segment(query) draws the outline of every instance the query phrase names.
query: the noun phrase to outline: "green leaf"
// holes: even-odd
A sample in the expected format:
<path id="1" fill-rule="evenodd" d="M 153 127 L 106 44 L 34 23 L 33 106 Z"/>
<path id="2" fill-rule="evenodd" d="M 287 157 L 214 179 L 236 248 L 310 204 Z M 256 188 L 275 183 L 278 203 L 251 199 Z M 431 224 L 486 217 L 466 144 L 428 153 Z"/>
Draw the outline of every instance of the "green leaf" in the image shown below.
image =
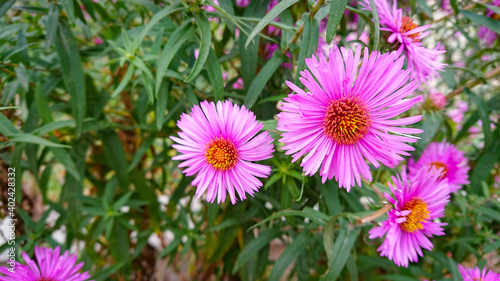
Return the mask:
<path id="1" fill-rule="evenodd" d="M 179 27 L 172 35 L 169 39 L 162 52 L 158 65 L 157 73 L 156 78 L 156 95 L 158 95 L 162 81 L 166 71 L 174 57 L 182 45 L 193 36 L 194 32 L 194 27 L 190 22 L 186 22 L 183 26 Z"/>
<path id="2" fill-rule="evenodd" d="M 330 44 L 335 34 L 337 27 L 341 20 L 344 14 L 347 4 L 350 0 L 339 0 L 337 1 L 333 1 L 330 5 L 330 9 L 328 18 L 328 22 L 326 36 L 327 43 Z"/>
<path id="3" fill-rule="evenodd" d="M 114 170 L 120 186 L 122 189 L 127 190 L 129 187 L 130 179 L 129 181 L 128 166 L 127 161 L 124 149 L 119 137 L 114 131 L 108 131 L 103 132 L 102 142 L 106 157 L 108 161 L 108 165 Z"/>
<path id="4" fill-rule="evenodd" d="M 484 26 L 493 31 L 499 35 L 500 35 L 500 21 L 496 20 L 492 18 L 481 15 L 479 15 L 473 12 L 468 10 L 464 10 L 460 9 L 460 11 L 465 17 L 474 22 L 480 25 Z"/>
<path id="5" fill-rule="evenodd" d="M 59 18 L 59 12 L 60 14 L 59 6 L 54 4 L 51 4 L 48 15 L 47 25 L 46 40 L 46 44 L 45 46 L 47 50 L 49 49 L 53 40 L 57 33 Z"/>
<path id="6" fill-rule="evenodd" d="M 58 29 L 58 33 L 55 40 L 56 49 L 60 60 L 63 79 L 70 96 L 71 105 L 76 124 L 76 134 L 78 138 L 81 134 L 83 118 L 86 111 L 86 99 L 85 82 L 83 69 L 79 51 L 70 28 L 66 22 L 61 22 Z"/>
<path id="7" fill-rule="evenodd" d="M 31 134 L 21 133 L 14 133 L 6 136 L 8 137 L 10 142 L 21 143 L 29 143 L 47 146 L 48 147 L 69 147 L 68 145 L 64 145 L 52 142 L 43 138 Z"/>
<path id="8" fill-rule="evenodd" d="M 215 101 L 223 100 L 224 96 L 224 83 L 221 68 L 217 57 L 214 51 L 210 48 L 207 62 L 206 66 L 208 75 L 213 89 Z"/>
<path id="9" fill-rule="evenodd" d="M 288 8 L 292 5 L 298 2 L 300 0 L 285 0 L 280 2 L 267 13 L 262 19 L 254 28 L 251 32 L 247 39 L 245 44 L 245 48 L 247 48 L 250 44 L 253 38 L 258 34 L 272 21 L 281 14 L 284 10 Z"/>
<path id="10" fill-rule="evenodd" d="M 482 123 L 484 138 L 485 148 L 488 148 L 491 143 L 492 139 L 492 135 L 490 125 L 491 121 L 489 120 L 489 116 L 488 109 L 482 98 L 472 92 L 467 88 L 464 88 L 464 93 L 469 96 L 471 97 L 471 98 L 477 106 L 477 110 Z"/>
<path id="11" fill-rule="evenodd" d="M 162 82 L 161 89 L 158 94 L 158 99 L 156 105 L 155 113 L 156 121 L 156 126 L 159 131 L 162 127 L 164 122 L 165 113 L 166 107 L 167 109 L 167 104 L 169 93 L 170 85 L 170 81 L 166 80 Z"/>
<path id="12" fill-rule="evenodd" d="M 319 26 L 315 18 L 310 18 L 305 13 L 303 17 L 304 23 L 304 29 L 302 37 L 302 42 L 301 42 L 297 68 L 294 83 L 297 84 L 299 83 L 300 72 L 305 69 L 305 59 L 310 57 L 314 52 L 315 49 L 317 48 L 319 35 Z"/>
<path id="13" fill-rule="evenodd" d="M 122 92 L 129 82 L 135 70 L 135 66 L 132 64 L 130 64 L 127 70 L 120 83 L 113 93 L 112 96 L 113 97 L 117 96 L 118 94 Z"/>
<path id="14" fill-rule="evenodd" d="M 306 227 L 293 241 L 283 252 L 276 261 L 269 277 L 269 281 L 280 281 L 285 271 L 300 254 L 304 253 L 307 247 L 313 241 L 313 237 L 307 234 L 309 232 Z"/>
<path id="15" fill-rule="evenodd" d="M 37 83 L 35 90 L 35 99 L 39 113 L 42 118 L 43 122 L 46 124 L 52 123 L 53 121 L 52 113 L 48 105 L 46 97 L 42 91 L 42 87 L 38 84 Z"/>
<path id="16" fill-rule="evenodd" d="M 441 126 L 442 120 L 441 116 L 437 113 L 433 112 L 423 112 L 422 123 L 422 130 L 424 131 L 421 136 L 421 139 L 417 142 L 417 146 L 421 149 L 424 149 L 432 140 Z"/>
<path id="17" fill-rule="evenodd" d="M 204 12 L 200 14 L 198 13 L 194 13 L 194 18 L 199 30 L 200 30 L 201 40 L 198 57 L 196 60 L 192 70 L 188 77 L 186 78 L 185 82 L 188 82 L 197 77 L 199 73 L 202 69 L 207 59 L 209 52 L 212 38 L 212 34 L 208 20 Z"/>
<path id="18" fill-rule="evenodd" d="M 360 231 L 360 228 L 353 228 L 349 225 L 348 221 L 344 219 L 340 219 L 340 228 L 335 238 L 335 223 L 338 218 L 334 217 L 328 223 L 323 231 L 324 245 L 329 260 L 328 263 L 328 271 L 322 276 L 320 280 L 334 281 L 338 278 L 346 262 L 349 257 L 354 244 Z"/>
<path id="19" fill-rule="evenodd" d="M 490 144 L 489 147 L 484 150 L 477 160 L 476 164 L 471 174 L 470 183 L 471 181 L 471 189 L 475 194 L 479 194 L 481 187 L 481 182 L 487 180 L 491 175 L 491 171 L 496 163 L 500 160 L 500 132 L 498 128 L 495 133 L 495 138 L 493 138 L 493 143 Z"/>
<path id="20" fill-rule="evenodd" d="M 246 96 L 245 95 L 244 105 L 249 109 L 254 105 L 260 95 L 266 84 L 274 73 L 279 67 L 283 61 L 283 57 L 281 56 L 280 52 L 276 52 L 270 60 L 266 63 L 257 76 L 252 82 Z"/>
<path id="21" fill-rule="evenodd" d="M 1 110 L 14 109 L 19 109 L 19 107 L 15 106 L 10 106 L 6 107 L 0 107 L 0 112 Z"/>
<path id="22" fill-rule="evenodd" d="M 245 244 L 245 246 L 239 254 L 234 264 L 233 271 L 233 275 L 245 264 L 246 264 L 249 259 L 260 250 L 270 243 L 273 239 L 278 238 L 281 232 L 279 228 L 275 227 L 261 232 L 256 238 Z"/>
<path id="23" fill-rule="evenodd" d="M 432 21 L 432 11 L 430 7 L 428 5 L 425 0 L 417 0 L 419 7 Z"/>
<path id="24" fill-rule="evenodd" d="M 63 7 L 69 19 L 71 24 L 74 25 L 75 23 L 75 18 L 74 5 L 73 0 L 61 0 L 62 4 Z"/>
<path id="25" fill-rule="evenodd" d="M 17 0 L 2 0 L 0 4 L 0 18 L 4 16 L 9 9 L 15 2 Z"/>
<path id="26" fill-rule="evenodd" d="M 315 210 L 309 207 L 305 207 L 302 211 L 298 210 L 283 210 L 276 213 L 268 217 L 256 224 L 249 228 L 252 229 L 275 219 L 281 219 L 281 217 L 295 216 L 299 216 L 310 219 L 311 221 L 316 223 L 322 226 L 326 225 L 327 221 L 328 221 L 330 217 L 321 212 Z"/>
<path id="27" fill-rule="evenodd" d="M 134 40 L 131 46 L 131 51 L 134 53 L 141 44 L 141 43 L 143 39 L 146 35 L 153 27 L 155 25 L 161 20 L 172 13 L 183 9 L 184 8 L 178 9 L 180 7 L 180 3 L 176 1 L 175 2 L 175 3 L 170 6 L 167 7 L 160 11 L 155 14 L 142 30 L 140 34 Z"/>
<path id="28" fill-rule="evenodd" d="M 372 10 L 373 17 L 374 23 L 374 33 L 373 50 L 377 50 L 379 49 L 380 29 L 379 18 L 377 9 L 375 4 L 375 0 L 369 0 L 370 2 L 370 6 Z"/>

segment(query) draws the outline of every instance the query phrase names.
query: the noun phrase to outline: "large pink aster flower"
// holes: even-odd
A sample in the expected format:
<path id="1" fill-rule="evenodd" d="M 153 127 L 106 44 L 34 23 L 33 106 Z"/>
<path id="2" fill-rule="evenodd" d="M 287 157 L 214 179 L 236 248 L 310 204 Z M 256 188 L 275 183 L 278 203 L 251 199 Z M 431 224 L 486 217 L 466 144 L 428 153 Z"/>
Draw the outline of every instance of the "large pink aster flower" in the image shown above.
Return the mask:
<path id="1" fill-rule="evenodd" d="M 245 193 L 252 195 L 263 185 L 256 177 L 267 177 L 271 171 L 271 167 L 250 162 L 268 159 L 272 157 L 273 150 L 273 140 L 267 131 L 255 136 L 265 126 L 256 120 L 255 115 L 243 106 L 234 105 L 229 101 L 215 103 L 204 101 L 199 106 L 195 105 L 192 109 L 191 115 L 183 113 L 177 124 L 181 131 L 178 137 L 171 136 L 172 140 L 176 142 L 173 146 L 180 154 L 171 159 L 176 160 L 182 160 L 178 167 L 188 167 L 182 172 L 189 176 L 197 174 L 191 185 L 198 187 L 195 196 L 199 197 L 207 190 L 207 202 L 213 202 L 217 196 L 217 203 L 224 202 L 228 192 L 232 203 L 236 203 L 235 189 L 241 200 L 247 199 Z"/>
<path id="2" fill-rule="evenodd" d="M 35 246 L 35 250 L 36 262 L 29 257 L 24 251 L 22 255 L 27 264 L 27 265 L 16 263 L 14 273 L 5 267 L 0 267 L 0 273 L 1 273 L 7 276 L 0 276 L 0 281 L 81 281 L 89 280 L 90 276 L 88 272 L 78 273 L 84 264 L 83 262 L 75 265 L 78 256 L 71 254 L 67 251 L 62 255 L 60 255 L 60 248 L 56 247 L 54 250 L 37 246 Z"/>
<path id="3" fill-rule="evenodd" d="M 473 268 L 466 268 L 459 264 L 458 267 L 460 273 L 465 281 L 478 281 L 476 280 L 485 281 L 499 281 L 500 279 L 500 274 L 496 273 L 492 271 L 487 271 L 485 267 L 482 271 L 477 267 Z"/>
<path id="4" fill-rule="evenodd" d="M 431 25 L 418 26 L 408 17 L 403 15 L 402 9 L 397 9 L 396 0 L 394 0 L 392 7 L 387 0 L 375 0 L 376 7 L 380 18 L 381 30 L 391 33 L 388 37 L 389 43 L 398 45 L 398 53 L 406 56 L 409 68 L 413 69 L 412 75 L 419 81 L 426 81 L 439 76 L 438 71 L 443 71 L 446 64 L 441 63 L 437 60 L 438 56 L 446 51 L 440 49 L 439 42 L 434 49 L 425 48 L 422 44 L 421 40 L 429 34 L 428 29 Z M 367 10 L 371 11 L 369 1 L 363 0 L 360 4 Z"/>
<path id="5" fill-rule="evenodd" d="M 307 175 L 313 175 L 319 169 L 323 182 L 334 177 L 339 182 L 339 186 L 349 189 L 356 184 L 361 185 L 361 176 L 371 181 L 372 177 L 367 161 L 377 167 L 381 164 L 392 167 L 404 159 L 400 156 L 414 149 L 404 142 L 415 142 L 416 138 L 406 134 L 422 133 L 419 129 L 399 127 L 419 122 L 421 116 L 392 119 L 411 108 L 420 100 L 420 96 L 406 99 L 417 87 L 415 80 L 407 83 L 410 76 L 409 70 L 402 70 L 404 60 L 395 53 L 383 54 L 376 52 L 369 54 L 368 48 L 364 48 L 364 55 L 361 60 L 361 48 L 358 44 L 355 54 L 350 50 L 335 47 L 330 50 L 329 62 L 321 54 L 319 61 L 314 57 L 305 60 L 310 71 L 302 71 L 300 80 L 308 90 L 307 92 L 287 80 L 287 85 L 297 94 L 290 94 L 282 104 L 277 129 L 283 131 L 281 142 L 285 143 L 284 149 L 287 155 L 292 154 L 293 163 L 303 156 L 301 165 Z"/>
<path id="6" fill-rule="evenodd" d="M 458 150 L 454 145 L 444 141 L 440 143 L 436 142 L 429 144 L 422 154 L 417 162 L 413 159 L 408 160 L 409 176 L 411 178 L 415 177 L 420 169 L 424 168 L 428 169 L 433 166 L 437 168 L 442 168 L 442 172 L 441 179 L 447 179 L 450 192 L 454 192 L 461 189 L 462 185 L 469 183 L 468 176 L 469 167 L 467 164 L 467 159 L 462 151 Z"/>
<path id="7" fill-rule="evenodd" d="M 481 26 L 478 32 L 478 37 L 483 41 L 486 46 L 491 47 L 494 43 L 498 36 L 498 34 L 492 30 L 484 26 Z M 487 16 L 492 18 L 496 20 L 500 20 L 500 15 L 497 14 L 490 9 L 488 9 Z M 495 0 L 490 3 L 489 4 L 493 6 L 499 6 L 500 8 L 500 0 Z"/>
<path id="8" fill-rule="evenodd" d="M 409 181 L 404 170 L 399 177 L 392 177 L 395 186 L 388 183 L 393 195 L 385 193 L 385 197 L 393 204 L 394 208 L 389 211 L 387 220 L 382 223 L 381 226 L 374 228 L 369 231 L 369 239 L 386 236 L 384 241 L 378 250 L 382 256 L 386 256 L 393 261 L 399 266 L 407 267 L 410 260 L 414 262 L 418 261 L 418 255 L 423 256 L 421 248 L 432 250 L 434 244 L 428 239 L 434 235 L 440 236 L 444 234 L 442 226 L 447 224 L 435 222 L 433 220 L 444 216 L 445 206 L 449 199 L 449 191 L 446 180 L 439 180 L 440 174 L 436 168 L 432 168 L 431 170 L 423 169 L 419 171 L 415 178 Z"/>

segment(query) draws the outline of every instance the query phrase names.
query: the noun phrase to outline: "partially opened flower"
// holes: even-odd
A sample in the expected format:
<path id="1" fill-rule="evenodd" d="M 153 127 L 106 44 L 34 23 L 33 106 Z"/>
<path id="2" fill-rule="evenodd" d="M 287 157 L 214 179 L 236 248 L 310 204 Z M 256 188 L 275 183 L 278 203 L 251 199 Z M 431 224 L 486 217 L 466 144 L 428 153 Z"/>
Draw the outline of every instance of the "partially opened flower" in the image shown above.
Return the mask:
<path id="1" fill-rule="evenodd" d="M 390 33 L 388 37 L 388 42 L 396 45 L 399 54 L 404 54 L 407 59 L 409 68 L 413 69 L 412 75 L 419 81 L 426 81 L 439 76 L 437 71 L 443 71 L 445 64 L 438 61 L 438 56 L 446 51 L 440 49 L 440 43 L 433 49 L 429 49 L 423 46 L 421 40 L 429 34 L 428 29 L 431 25 L 418 26 L 408 17 L 403 15 L 402 9 L 397 9 L 396 0 L 394 0 L 392 6 L 389 4 L 388 0 L 374 0 L 375 4 L 380 20 L 381 29 Z M 369 0 L 362 0 L 361 4 L 366 10 L 371 10 Z"/>
<path id="2" fill-rule="evenodd" d="M 67 251 L 62 255 L 60 255 L 60 248 L 56 247 L 53 251 L 53 249 L 35 246 L 35 253 L 36 261 L 31 259 L 24 251 L 22 255 L 27 264 L 27 265 L 16 263 L 15 270 L 9 271 L 9 268 L 4 267 L 0 267 L 0 273 L 7 276 L 0 276 L 0 281 L 82 281 L 89 280 L 90 276 L 88 272 L 80 273 L 80 269 L 84 266 L 84 262 L 75 265 L 78 256 L 71 254 Z"/>
<path id="3" fill-rule="evenodd" d="M 486 46 L 491 47 L 494 43 L 498 36 L 498 34 L 494 31 L 485 26 L 481 26 L 478 32 L 478 36 L 481 40 Z M 491 18 L 496 20 L 500 20 L 500 15 L 496 13 L 490 9 L 488 9 L 487 16 Z M 493 0 L 489 5 L 500 7 L 500 0 Z"/>
<path id="4" fill-rule="evenodd" d="M 482 270 L 477 267 L 471 268 L 466 268 L 459 264 L 458 269 L 464 280 L 465 281 L 499 281 L 500 279 L 500 274 L 496 273 L 492 271 L 487 271 L 485 267 L 483 270 Z"/>
<path id="5" fill-rule="evenodd" d="M 282 104 L 277 129 L 283 131 L 281 142 L 285 143 L 284 149 L 287 155 L 292 155 L 293 163 L 305 155 L 300 165 L 308 176 L 315 174 L 318 170 L 323 182 L 334 177 L 339 182 L 339 186 L 344 187 L 348 190 L 356 184 L 361 185 L 361 176 L 371 181 L 372 177 L 367 161 L 377 167 L 381 164 L 392 167 L 404 159 L 400 156 L 414 149 L 404 142 L 415 142 L 417 138 L 407 134 L 422 133 L 419 129 L 401 127 L 420 121 L 421 116 L 416 116 L 394 119 L 393 118 L 406 111 L 419 102 L 420 97 L 407 98 L 417 87 L 415 80 L 408 83 L 410 72 L 402 69 L 405 60 L 395 53 L 383 54 L 376 52 L 369 53 L 368 48 L 364 48 L 364 55 L 361 60 L 361 48 L 358 44 L 355 54 L 350 50 L 335 47 L 330 50 L 329 61 L 321 55 L 319 62 L 315 57 L 306 59 L 306 64 L 310 70 L 302 71 L 300 80 L 308 90 L 307 92 L 287 80 L 287 85 L 297 94 L 290 94 Z"/>
<path id="6" fill-rule="evenodd" d="M 447 179 L 448 185 L 450 192 L 454 192 L 462 188 L 462 185 L 469 183 L 468 176 L 469 167 L 467 164 L 467 159 L 462 151 L 458 150 L 454 145 L 444 141 L 442 142 L 434 142 L 428 145 L 426 149 L 423 152 L 418 161 L 411 159 L 408 161 L 409 177 L 412 178 L 416 176 L 419 170 L 423 168 L 428 169 L 432 167 L 442 168 L 442 172 L 441 179 Z"/>
<path id="7" fill-rule="evenodd" d="M 213 202 L 217 196 L 217 203 L 225 202 L 227 192 L 232 203 L 237 202 L 236 192 L 241 200 L 246 199 L 246 192 L 252 196 L 263 185 L 257 177 L 267 177 L 271 171 L 271 167 L 254 163 L 250 161 L 259 161 L 271 158 L 274 150 L 273 140 L 267 131 L 258 134 L 264 125 L 256 120 L 256 116 L 244 106 L 240 107 L 229 101 L 215 103 L 204 101 L 192 108 L 191 115 L 183 113 L 177 124 L 181 130 L 178 137 L 171 136 L 172 140 L 176 142 L 173 146 L 180 154 L 171 159 L 176 160 L 182 160 L 178 167 L 187 167 L 183 172 L 188 176 L 197 175 L 191 184 L 197 187 L 196 196 L 199 197 L 207 191 L 207 201 Z"/>
<path id="8" fill-rule="evenodd" d="M 388 213 L 388 218 L 379 226 L 374 228 L 369 231 L 369 238 L 372 239 L 385 236 L 385 240 L 378 249 L 381 256 L 385 256 L 392 260 L 399 266 L 408 267 L 409 261 L 418 262 L 418 256 L 423 256 L 422 248 L 432 251 L 433 245 L 429 239 L 434 235 L 439 236 L 444 234 L 442 226 L 447 224 L 433 221 L 436 219 L 444 216 L 445 206 L 449 200 L 449 191 L 446 180 L 440 180 L 440 171 L 433 167 L 431 170 L 425 169 L 420 170 L 416 176 L 409 181 L 404 170 L 400 176 L 392 177 L 394 184 L 388 183 L 393 194 L 389 196 L 386 192 L 385 196 L 394 207 Z"/>

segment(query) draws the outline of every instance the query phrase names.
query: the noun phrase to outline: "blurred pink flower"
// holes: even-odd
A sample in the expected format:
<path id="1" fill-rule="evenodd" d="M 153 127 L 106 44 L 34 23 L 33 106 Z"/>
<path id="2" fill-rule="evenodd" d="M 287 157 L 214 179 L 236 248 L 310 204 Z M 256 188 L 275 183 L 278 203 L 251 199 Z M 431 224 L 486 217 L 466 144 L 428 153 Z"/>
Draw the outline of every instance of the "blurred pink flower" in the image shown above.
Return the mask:
<path id="1" fill-rule="evenodd" d="M 443 108 L 447 103 L 446 98 L 442 93 L 438 92 L 431 92 L 429 98 L 433 106 L 439 110 Z"/>
<path id="2" fill-rule="evenodd" d="M 491 47 L 494 43 L 496 39 L 499 36 L 494 31 L 485 26 L 481 26 L 478 32 L 478 36 L 481 40 L 486 46 Z M 496 13 L 489 9 L 486 15 L 486 16 L 492 18 L 496 20 L 500 20 L 500 15 L 496 14 Z M 499 7 L 500 5 L 500 0 L 494 0 L 490 3 L 487 3 L 490 5 Z"/>
<path id="3" fill-rule="evenodd" d="M 95 37 L 94 39 L 94 43 L 97 45 L 103 44 L 105 42 L 99 37 Z"/>

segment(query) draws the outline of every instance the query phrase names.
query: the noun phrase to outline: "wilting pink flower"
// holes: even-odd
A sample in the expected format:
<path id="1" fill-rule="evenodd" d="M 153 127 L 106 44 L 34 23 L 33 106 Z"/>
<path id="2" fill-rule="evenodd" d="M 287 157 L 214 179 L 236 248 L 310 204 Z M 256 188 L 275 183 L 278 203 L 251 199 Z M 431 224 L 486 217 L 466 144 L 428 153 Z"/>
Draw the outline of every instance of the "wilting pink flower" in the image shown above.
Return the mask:
<path id="1" fill-rule="evenodd" d="M 236 203 L 235 189 L 241 200 L 246 199 L 246 192 L 252 196 L 263 185 L 256 177 L 267 177 L 271 171 L 271 167 L 254 163 L 250 161 L 259 161 L 271 158 L 273 151 L 273 140 L 267 131 L 257 134 L 265 126 L 256 120 L 255 115 L 244 106 L 240 107 L 229 101 L 215 103 L 204 101 L 192 108 L 191 115 L 183 113 L 177 124 L 181 130 L 178 137 L 169 137 L 178 144 L 172 145 L 180 154 L 171 159 L 184 161 L 177 166 L 181 168 L 187 167 L 183 172 L 188 176 L 197 175 L 191 184 L 197 187 L 195 195 L 199 198 L 203 193 L 207 192 L 207 201 L 213 203 L 217 196 L 217 203 L 224 202 L 228 192 L 232 204 Z"/>
<path id="2" fill-rule="evenodd" d="M 442 93 L 438 92 L 431 92 L 429 98 L 429 99 L 433 106 L 439 110 L 443 108 L 447 103 L 446 98 Z"/>
<path id="3" fill-rule="evenodd" d="M 78 256 L 71 254 L 67 251 L 62 255 L 60 255 L 60 248 L 56 247 L 54 250 L 37 246 L 35 246 L 35 251 L 36 261 L 31 259 L 24 251 L 22 255 L 27 265 L 16 263 L 15 269 L 15 273 L 11 272 L 5 267 L 0 267 L 0 273 L 7 276 L 0 276 L 0 281 L 59 281 L 63 280 L 68 281 L 84 281 L 90 278 L 89 272 L 79 273 L 84 264 L 83 262 L 75 265 Z"/>
<path id="4" fill-rule="evenodd" d="M 398 53 L 405 55 L 408 61 L 409 68 L 413 69 L 412 76 L 421 81 L 426 81 L 439 76 L 438 71 L 443 71 L 445 64 L 438 61 L 438 56 L 446 51 L 440 49 L 440 43 L 433 49 L 428 49 L 423 46 L 421 40 L 429 34 L 428 29 L 431 25 L 418 26 L 408 17 L 403 15 L 402 9 L 397 9 L 396 0 L 394 0 L 392 7 L 387 0 L 375 0 L 376 7 L 380 18 L 381 30 L 391 33 L 388 38 L 388 42 L 398 45 Z M 371 11 L 369 1 L 363 0 L 360 4 L 367 10 Z"/>
<path id="5" fill-rule="evenodd" d="M 416 123 L 421 119 L 421 115 L 396 119 L 391 119 L 411 108 L 420 100 L 420 96 L 406 99 L 418 87 L 415 81 L 407 83 L 410 77 L 410 70 L 402 70 L 404 59 L 395 52 L 384 54 L 375 51 L 370 54 L 368 48 L 364 48 L 364 57 L 360 58 L 362 49 L 359 45 L 355 52 L 334 46 L 330 51 L 329 60 L 320 54 L 319 61 L 314 57 L 305 60 L 309 70 L 302 71 L 300 80 L 308 90 L 307 92 L 287 80 L 286 84 L 297 94 L 290 94 L 282 104 L 277 129 L 284 132 L 280 141 L 285 143 L 284 149 L 287 155 L 292 155 L 292 163 L 303 157 L 301 164 L 306 175 L 314 175 L 318 170 L 323 182 L 334 177 L 339 183 L 339 187 L 344 187 L 348 190 L 357 183 L 361 187 L 361 176 L 371 181 L 372 178 L 368 162 L 378 168 L 381 164 L 392 167 L 404 159 L 400 156 L 415 149 L 404 142 L 415 142 L 417 138 L 409 135 L 423 132 L 422 130 L 400 127 Z"/>
<path id="6" fill-rule="evenodd" d="M 494 31 L 485 26 L 481 26 L 478 32 L 478 36 L 484 43 L 486 46 L 491 47 L 494 43 L 495 41 L 498 36 Z M 497 14 L 490 9 L 488 9 L 487 16 L 497 20 L 500 20 L 500 15 Z M 493 0 L 489 5 L 495 6 L 499 6 L 500 8 L 500 0 Z"/>
<path id="7" fill-rule="evenodd" d="M 452 144 L 442 141 L 444 142 L 434 142 L 429 144 L 420 157 L 418 161 L 410 159 L 408 163 L 409 173 L 410 178 L 415 178 L 421 168 L 430 169 L 431 167 L 440 168 L 442 173 L 440 179 L 447 179 L 448 185 L 450 192 L 454 192 L 462 188 L 462 185 L 469 183 L 468 178 L 468 174 L 469 168 L 467 159 L 464 155 L 464 152 L 459 150 Z"/>
<path id="8" fill-rule="evenodd" d="M 418 255 L 423 256 L 422 248 L 432 251 L 433 245 L 429 238 L 435 235 L 440 236 L 445 234 L 442 227 L 447 223 L 438 223 L 433 220 L 444 216 L 445 206 L 449 200 L 449 191 L 446 180 L 440 180 L 441 173 L 433 167 L 431 170 L 427 169 L 421 169 L 413 179 L 408 180 L 406 173 L 404 169 L 400 176 L 392 177 L 394 184 L 388 183 L 389 187 L 392 191 L 392 195 L 385 193 L 385 197 L 394 206 L 388 213 L 388 218 L 379 226 L 374 228 L 369 231 L 369 239 L 386 236 L 384 241 L 378 249 L 381 256 L 385 256 L 394 261 L 399 266 L 408 267 L 409 261 L 414 262 L 418 262 Z"/>
<path id="9" fill-rule="evenodd" d="M 471 268 L 466 268 L 459 264 L 458 269 L 464 280 L 465 281 L 499 281 L 500 279 L 500 274 L 496 273 L 492 271 L 487 271 L 485 267 L 483 270 L 482 270 L 477 267 Z"/>

